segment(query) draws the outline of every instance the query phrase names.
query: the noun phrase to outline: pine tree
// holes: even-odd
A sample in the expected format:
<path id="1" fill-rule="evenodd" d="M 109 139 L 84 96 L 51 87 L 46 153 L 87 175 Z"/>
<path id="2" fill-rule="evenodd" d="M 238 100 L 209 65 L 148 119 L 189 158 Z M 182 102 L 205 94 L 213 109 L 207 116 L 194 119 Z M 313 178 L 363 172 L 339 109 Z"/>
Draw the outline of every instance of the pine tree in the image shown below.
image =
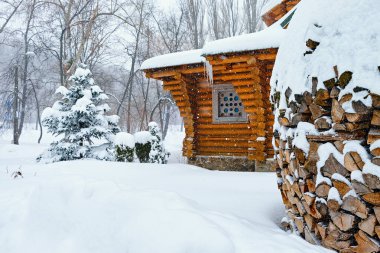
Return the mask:
<path id="1" fill-rule="evenodd" d="M 115 115 L 109 116 L 104 115 L 110 110 L 108 105 L 102 101 L 109 99 L 99 86 L 95 85 L 90 71 L 84 65 L 78 67 L 74 75 L 70 77 L 71 86 L 67 89 L 61 86 L 57 89 L 56 93 L 63 95 L 63 98 L 55 103 L 52 108 L 45 109 L 42 116 L 44 124 L 53 135 L 62 137 L 59 141 L 53 142 L 50 146 L 47 153 L 41 156 L 40 158 L 49 160 L 53 162 L 86 158 L 93 158 L 104 159 L 104 157 L 99 157 L 99 147 L 107 147 L 103 142 L 110 142 L 110 136 L 119 132 L 118 123 L 119 117 Z M 94 143 L 95 138 L 103 141 L 102 145 L 96 147 Z"/>
<path id="2" fill-rule="evenodd" d="M 149 127 L 149 131 L 152 137 L 151 138 L 151 149 L 149 155 L 149 162 L 152 163 L 166 164 L 168 160 L 170 153 L 166 151 L 162 142 L 161 134 L 158 126 L 156 122 L 150 122 L 148 126 Z"/>

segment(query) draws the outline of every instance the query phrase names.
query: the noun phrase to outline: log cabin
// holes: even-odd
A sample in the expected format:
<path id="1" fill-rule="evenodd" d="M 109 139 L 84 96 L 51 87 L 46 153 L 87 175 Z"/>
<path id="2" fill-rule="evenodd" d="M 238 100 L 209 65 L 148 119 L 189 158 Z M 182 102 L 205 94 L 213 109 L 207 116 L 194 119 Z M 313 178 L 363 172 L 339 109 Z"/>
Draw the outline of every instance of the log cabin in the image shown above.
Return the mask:
<path id="1" fill-rule="evenodd" d="M 274 118 L 269 98 L 270 92 L 269 82 L 280 42 L 285 33 L 285 29 L 291 18 L 290 12 L 277 13 L 272 15 L 277 19 L 271 26 L 262 31 L 214 41 L 208 43 L 201 49 L 173 53 L 154 57 L 145 61 L 141 67 L 147 77 L 163 81 L 163 89 L 170 92 L 183 118 L 186 136 L 183 142 L 183 155 L 188 158 L 188 162 L 209 169 L 249 171 L 265 171 L 270 170 L 274 155 L 272 144 Z M 277 4 L 265 14 L 269 15 L 274 10 L 278 10 Z M 280 5 L 290 1 L 284 0 Z"/>

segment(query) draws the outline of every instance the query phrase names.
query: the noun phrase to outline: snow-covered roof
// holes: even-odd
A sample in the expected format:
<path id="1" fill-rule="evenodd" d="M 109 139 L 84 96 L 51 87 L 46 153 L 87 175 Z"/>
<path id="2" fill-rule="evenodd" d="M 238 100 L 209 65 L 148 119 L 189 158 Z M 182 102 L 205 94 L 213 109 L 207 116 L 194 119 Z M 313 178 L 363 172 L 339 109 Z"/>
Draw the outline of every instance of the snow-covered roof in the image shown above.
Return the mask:
<path id="1" fill-rule="evenodd" d="M 272 48 L 278 48 L 285 34 L 285 31 L 278 22 L 270 27 L 263 30 L 255 33 L 245 34 L 239 36 L 227 38 L 209 42 L 205 45 L 202 51 L 203 55 L 211 55 L 224 53 L 239 52 L 249 51 L 261 49 Z"/>
<path id="2" fill-rule="evenodd" d="M 380 75 L 378 67 L 380 63 L 380 20 L 378 16 L 380 8 L 380 0 L 363 0 L 355 1 L 337 0 L 333 1 L 329 0 L 303 0 L 297 6 L 297 10 L 293 17 L 283 41 L 280 46 L 271 80 L 272 90 L 284 94 L 288 86 L 292 91 L 292 100 L 294 94 L 301 94 L 306 90 L 311 91 L 312 85 L 312 77 L 318 77 L 318 88 L 325 88 L 323 81 L 336 77 L 333 67 L 337 66 L 339 74 L 350 70 L 353 74 L 352 79 L 346 87 L 341 91 L 340 95 L 350 92 L 357 86 L 369 89 L 373 92 L 380 94 Z M 313 53 L 304 55 L 305 51 L 311 51 L 306 45 L 308 38 L 320 43 Z M 286 107 L 284 95 L 280 102 L 280 107 Z"/>
<path id="3" fill-rule="evenodd" d="M 197 50 L 192 50 L 173 53 L 158 56 L 150 58 L 143 62 L 140 68 L 141 70 L 159 68 L 177 66 L 191 64 L 201 63 L 205 61 L 205 58 L 201 56 L 203 50 L 199 49 Z"/>

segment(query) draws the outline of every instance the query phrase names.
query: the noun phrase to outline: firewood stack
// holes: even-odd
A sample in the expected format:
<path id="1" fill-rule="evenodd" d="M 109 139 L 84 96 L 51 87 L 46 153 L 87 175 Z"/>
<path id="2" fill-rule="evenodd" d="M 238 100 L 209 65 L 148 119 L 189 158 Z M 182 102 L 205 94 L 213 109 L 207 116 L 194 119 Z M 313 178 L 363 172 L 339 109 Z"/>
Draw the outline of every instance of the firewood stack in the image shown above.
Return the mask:
<path id="1" fill-rule="evenodd" d="M 340 74 L 336 65 L 333 69 L 336 76 L 329 80 L 323 80 L 322 86 L 318 77 L 311 77 L 312 83 L 312 89 L 301 94 L 292 94 L 292 90 L 288 88 L 284 95 L 286 99 L 287 109 L 276 110 L 276 119 L 278 126 L 274 136 L 274 144 L 276 152 L 278 184 L 287 212 L 288 219 L 283 220 L 284 225 L 290 227 L 311 243 L 320 244 L 328 248 L 344 253 L 353 252 L 380 252 L 380 117 L 380 94 L 374 94 L 369 90 L 356 87 L 348 93 L 345 88 L 352 79 L 353 73 L 348 70 Z M 281 94 L 275 92 L 272 96 L 272 101 L 279 108 Z M 319 44 L 308 41 L 308 45 L 311 50 Z"/>

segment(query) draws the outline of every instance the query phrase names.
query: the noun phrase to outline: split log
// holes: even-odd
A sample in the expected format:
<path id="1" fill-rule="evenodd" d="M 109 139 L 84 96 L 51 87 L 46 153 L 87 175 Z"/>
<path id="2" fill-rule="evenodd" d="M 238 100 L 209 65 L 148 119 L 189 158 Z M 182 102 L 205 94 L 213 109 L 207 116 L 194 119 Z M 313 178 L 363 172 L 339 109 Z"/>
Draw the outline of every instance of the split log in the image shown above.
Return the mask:
<path id="1" fill-rule="evenodd" d="M 340 209 L 340 204 L 337 200 L 333 199 L 329 199 L 328 198 L 327 205 L 329 209 L 330 210 L 336 212 Z"/>
<path id="2" fill-rule="evenodd" d="M 351 234 L 349 233 L 345 233 L 341 231 L 331 222 L 330 222 L 327 228 L 327 234 L 326 238 L 322 242 L 324 246 L 337 250 L 340 250 L 345 249 L 349 247 L 351 243 Z"/>
<path id="3" fill-rule="evenodd" d="M 380 157 L 380 148 L 376 148 L 374 149 L 373 149 L 370 151 L 372 155 L 376 157 Z"/>
<path id="4" fill-rule="evenodd" d="M 352 123 L 362 122 L 365 121 L 369 121 L 370 119 L 370 115 L 368 114 L 349 113 L 346 113 L 345 115 L 347 120 Z"/>
<path id="5" fill-rule="evenodd" d="M 341 88 L 345 88 L 349 82 L 350 82 L 352 78 L 352 74 L 354 74 L 350 71 L 346 71 L 344 72 L 340 75 L 340 76 L 338 81 L 339 85 Z"/>
<path id="6" fill-rule="evenodd" d="M 340 89 L 338 87 L 334 86 L 331 90 L 330 94 L 330 98 L 338 98 L 340 91 Z"/>
<path id="7" fill-rule="evenodd" d="M 380 110 L 374 110 L 373 113 L 371 121 L 371 125 L 378 126 L 380 126 Z"/>
<path id="8" fill-rule="evenodd" d="M 371 193 L 373 192 L 368 186 L 364 184 L 360 181 L 358 181 L 354 179 L 354 180 L 351 181 L 352 186 L 356 193 L 360 195 L 361 196 L 365 194 Z"/>
<path id="9" fill-rule="evenodd" d="M 341 207 L 344 210 L 356 215 L 357 216 L 363 219 L 366 219 L 368 215 L 368 212 L 366 204 L 361 201 L 358 197 L 350 196 L 348 196 L 343 199 L 343 203 Z"/>
<path id="10" fill-rule="evenodd" d="M 316 227 L 320 236 L 322 240 L 323 242 L 326 237 L 327 230 L 327 226 L 325 225 L 321 222 L 320 222 L 318 223 L 317 223 Z"/>
<path id="11" fill-rule="evenodd" d="M 376 175 L 363 173 L 363 177 L 366 184 L 369 188 L 373 190 L 380 189 L 380 178 L 377 176 Z"/>
<path id="12" fill-rule="evenodd" d="M 356 113 L 363 114 L 370 114 L 370 110 L 362 101 L 358 100 L 359 101 L 352 101 L 352 106 Z"/>
<path id="13" fill-rule="evenodd" d="M 380 222 L 380 207 L 375 207 L 373 208 L 374 212 L 374 213 L 379 224 Z"/>
<path id="14" fill-rule="evenodd" d="M 315 191 L 317 196 L 322 198 L 326 198 L 328 195 L 329 189 L 330 191 L 331 186 L 326 183 L 327 182 L 323 182 L 316 186 L 316 191 Z"/>
<path id="15" fill-rule="evenodd" d="M 375 215 L 371 214 L 368 218 L 360 222 L 359 225 L 358 225 L 361 230 L 367 233 L 367 234 L 371 236 L 375 236 L 375 227 L 377 223 L 377 221 Z"/>
<path id="16" fill-rule="evenodd" d="M 371 204 L 376 206 L 380 206 L 380 192 L 375 192 L 371 193 L 368 193 L 363 195 L 362 197 L 364 200 L 365 201 Z"/>
<path id="17" fill-rule="evenodd" d="M 337 173 L 345 177 L 350 175 L 349 171 L 341 164 L 339 163 L 333 155 L 334 154 L 330 154 L 328 158 L 325 163 L 325 165 L 321 168 L 321 172 L 323 175 L 331 178 L 334 173 Z"/>
<path id="18" fill-rule="evenodd" d="M 347 194 L 351 189 L 350 184 L 349 186 L 346 182 L 339 180 L 332 179 L 333 186 L 337 189 L 341 198 Z"/>
<path id="19" fill-rule="evenodd" d="M 324 131 L 330 129 L 331 127 L 331 125 L 329 121 L 325 118 L 319 118 L 315 120 L 314 124 L 317 130 L 318 129 L 320 131 Z"/>
<path id="20" fill-rule="evenodd" d="M 329 214 L 333 223 L 342 231 L 348 231 L 354 228 L 354 224 L 355 224 L 357 220 L 356 220 L 354 215 L 348 214 L 347 213 L 330 211 Z"/>
<path id="21" fill-rule="evenodd" d="M 362 170 L 364 165 L 364 163 L 361 158 L 359 154 L 356 152 L 349 152 L 345 154 L 344 159 L 344 165 L 346 169 L 352 172 L 352 171 L 357 170 Z"/>
<path id="22" fill-rule="evenodd" d="M 330 95 L 328 91 L 329 90 L 323 89 L 319 89 L 316 94 L 314 101 L 315 104 L 322 106 L 331 106 L 331 102 Z"/>
<path id="23" fill-rule="evenodd" d="M 314 103 L 309 106 L 310 112 L 311 110 L 312 117 L 314 120 L 320 118 L 320 117 L 329 115 L 329 112 L 320 106 L 315 104 L 316 103 Z"/>
<path id="24" fill-rule="evenodd" d="M 374 143 L 376 140 L 380 139 L 380 129 L 371 128 L 368 134 L 367 143 L 370 144 Z"/>
<path id="25" fill-rule="evenodd" d="M 339 103 L 336 99 L 333 99 L 332 102 L 332 107 L 331 114 L 332 120 L 334 123 L 338 123 L 342 122 L 344 118 L 344 114 L 345 112 L 341 105 Z"/>
<path id="26" fill-rule="evenodd" d="M 380 95 L 374 94 L 375 93 L 371 93 L 372 105 L 373 108 L 380 108 Z"/>
<path id="27" fill-rule="evenodd" d="M 355 239 L 358 245 L 356 249 L 354 250 L 358 253 L 380 252 L 380 246 L 378 242 L 372 238 L 366 235 L 363 231 L 359 230 L 359 232 L 355 234 Z"/>

